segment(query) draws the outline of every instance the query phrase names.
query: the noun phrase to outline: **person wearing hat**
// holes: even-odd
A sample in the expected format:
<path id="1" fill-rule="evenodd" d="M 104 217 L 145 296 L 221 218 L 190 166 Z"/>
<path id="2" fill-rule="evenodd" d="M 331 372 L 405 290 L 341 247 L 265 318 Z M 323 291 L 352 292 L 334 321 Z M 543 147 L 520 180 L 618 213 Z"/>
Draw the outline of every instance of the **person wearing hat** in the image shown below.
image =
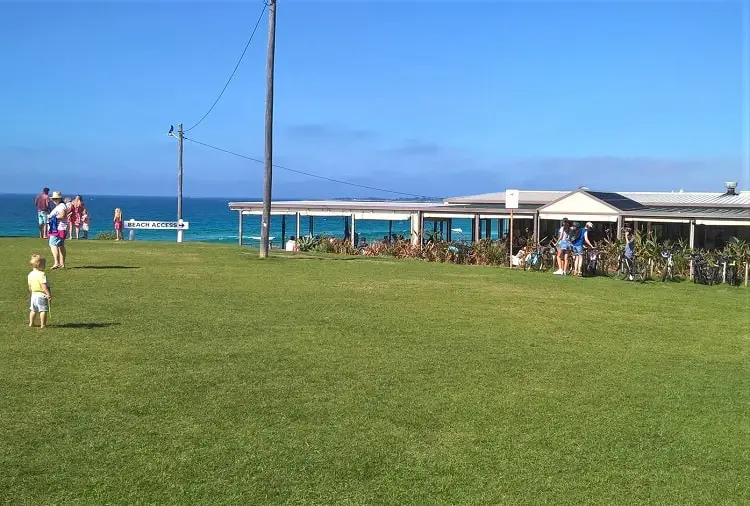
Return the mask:
<path id="1" fill-rule="evenodd" d="M 574 275 L 581 276 L 583 255 L 584 255 L 584 247 L 595 248 L 589 238 L 589 233 L 593 228 L 593 222 L 587 222 L 584 228 L 581 228 L 579 224 L 575 222 L 574 227 L 576 231 L 573 235 L 572 246 L 573 244 L 573 251 L 575 256 L 574 267 Z"/>
<path id="2" fill-rule="evenodd" d="M 63 201 L 63 195 L 58 191 L 54 191 L 51 197 L 55 207 L 50 213 L 49 220 L 49 244 L 54 261 L 52 269 L 64 268 L 66 255 L 65 242 L 67 227 L 68 208 Z"/>

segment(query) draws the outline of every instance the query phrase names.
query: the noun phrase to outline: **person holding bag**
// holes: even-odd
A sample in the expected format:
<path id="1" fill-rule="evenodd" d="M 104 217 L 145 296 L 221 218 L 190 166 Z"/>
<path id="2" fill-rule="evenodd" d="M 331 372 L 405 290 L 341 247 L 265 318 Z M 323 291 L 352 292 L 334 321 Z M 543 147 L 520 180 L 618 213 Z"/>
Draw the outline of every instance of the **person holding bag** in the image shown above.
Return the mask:
<path id="1" fill-rule="evenodd" d="M 67 228 L 67 219 L 69 212 L 68 206 L 63 201 L 62 193 L 56 190 L 52 195 L 51 199 L 55 205 L 49 216 L 49 244 L 52 254 L 54 262 L 51 269 L 59 269 L 65 267 L 66 252 L 65 243 Z"/>

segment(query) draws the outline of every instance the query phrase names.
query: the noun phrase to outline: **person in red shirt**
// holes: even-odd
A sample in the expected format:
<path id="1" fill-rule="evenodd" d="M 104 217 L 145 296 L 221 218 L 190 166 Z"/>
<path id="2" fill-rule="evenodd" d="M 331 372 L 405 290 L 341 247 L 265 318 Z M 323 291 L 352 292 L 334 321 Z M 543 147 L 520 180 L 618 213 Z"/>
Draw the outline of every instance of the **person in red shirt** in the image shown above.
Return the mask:
<path id="1" fill-rule="evenodd" d="M 35 197 L 34 203 L 37 211 L 39 238 L 48 238 L 48 220 L 50 204 L 49 189 L 45 187 L 40 194 Z"/>

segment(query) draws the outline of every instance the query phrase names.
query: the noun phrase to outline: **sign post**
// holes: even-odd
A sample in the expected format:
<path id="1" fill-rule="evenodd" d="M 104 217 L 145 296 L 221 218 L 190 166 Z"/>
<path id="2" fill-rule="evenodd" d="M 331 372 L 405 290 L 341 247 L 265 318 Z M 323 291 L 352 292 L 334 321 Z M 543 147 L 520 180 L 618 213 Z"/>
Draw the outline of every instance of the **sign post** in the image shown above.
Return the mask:
<path id="1" fill-rule="evenodd" d="M 505 193 L 505 205 L 506 209 L 510 209 L 509 255 L 510 268 L 513 266 L 513 228 L 514 224 L 513 219 L 513 210 L 519 208 L 519 191 L 515 190 L 507 189 Z"/>
<path id="2" fill-rule="evenodd" d="M 175 221 L 147 221 L 131 219 L 123 223 L 125 229 L 130 230 L 129 237 L 130 240 L 135 240 L 135 230 L 177 230 L 181 236 L 183 231 L 189 229 L 189 222 L 183 221 L 182 219 Z"/>

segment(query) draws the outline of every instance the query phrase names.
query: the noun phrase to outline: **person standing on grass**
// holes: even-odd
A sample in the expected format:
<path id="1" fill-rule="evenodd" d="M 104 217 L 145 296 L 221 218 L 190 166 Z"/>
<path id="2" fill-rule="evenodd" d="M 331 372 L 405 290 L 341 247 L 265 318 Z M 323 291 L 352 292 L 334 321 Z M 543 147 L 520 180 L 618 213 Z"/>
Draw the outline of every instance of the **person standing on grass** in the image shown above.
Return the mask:
<path id="1" fill-rule="evenodd" d="M 584 248 L 583 246 L 584 242 L 584 237 L 583 230 L 577 222 L 571 226 L 571 239 L 572 253 L 574 257 L 573 275 L 577 276 L 581 276 L 581 271 Z"/>
<path id="2" fill-rule="evenodd" d="M 67 228 L 68 207 L 63 201 L 62 194 L 58 191 L 54 191 L 51 198 L 55 205 L 54 209 L 51 211 L 49 219 L 49 229 L 48 233 L 49 239 L 49 244 L 53 257 L 54 262 L 52 269 L 64 268 L 66 255 L 65 241 Z"/>
<path id="3" fill-rule="evenodd" d="M 51 294 L 44 270 L 46 265 L 46 260 L 38 254 L 31 255 L 30 263 L 32 270 L 29 274 L 27 279 L 29 290 L 31 294 L 30 301 L 29 327 L 33 327 L 35 323 L 37 314 L 39 314 L 40 328 L 45 328 L 47 324 L 49 305 Z"/>
<path id="4" fill-rule="evenodd" d="M 565 275 L 568 268 L 570 244 L 570 223 L 568 218 L 564 218 L 561 226 L 558 232 L 557 243 L 557 253 L 556 257 L 557 265 L 557 270 L 553 273 L 556 275 Z"/>
<path id="5" fill-rule="evenodd" d="M 90 217 L 87 208 L 82 207 L 81 218 L 81 239 L 88 239 L 88 235 L 90 227 Z"/>
<path id="6" fill-rule="evenodd" d="M 631 228 L 626 227 L 624 230 L 625 232 L 625 246 L 623 256 L 625 260 L 627 266 L 628 274 L 628 280 L 632 281 L 634 279 L 633 272 L 634 267 L 635 245 L 635 236 Z"/>
<path id="7" fill-rule="evenodd" d="M 39 234 L 39 238 L 43 239 L 47 238 L 48 227 L 47 223 L 50 207 L 49 188 L 45 187 L 40 194 L 36 196 L 34 202 L 37 212 L 37 217 Z"/>
<path id="8" fill-rule="evenodd" d="M 587 222 L 584 228 L 579 228 L 578 223 L 573 224 L 573 229 L 576 231 L 572 234 L 572 245 L 575 258 L 574 267 L 574 275 L 578 276 L 582 276 L 582 266 L 584 254 L 586 248 L 593 249 L 595 245 L 591 242 L 589 233 L 593 228 L 593 223 Z"/>
<path id="9" fill-rule="evenodd" d="M 115 240 L 118 241 L 122 240 L 123 218 L 122 210 L 120 208 L 116 208 L 114 212 L 113 220 L 114 224 L 115 236 Z"/>
<path id="10" fill-rule="evenodd" d="M 84 206 L 82 197 L 78 194 L 73 200 L 71 209 L 69 221 L 71 226 L 70 234 L 70 238 L 80 239 L 81 217 Z"/>

